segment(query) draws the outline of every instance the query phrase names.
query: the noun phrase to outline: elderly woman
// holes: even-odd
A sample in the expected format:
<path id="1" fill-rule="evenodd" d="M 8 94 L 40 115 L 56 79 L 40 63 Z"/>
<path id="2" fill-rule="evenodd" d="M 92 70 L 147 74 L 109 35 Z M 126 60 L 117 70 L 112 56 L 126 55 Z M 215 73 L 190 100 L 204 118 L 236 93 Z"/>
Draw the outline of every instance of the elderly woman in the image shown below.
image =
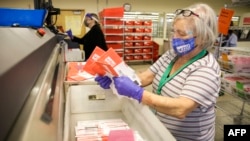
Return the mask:
<path id="1" fill-rule="evenodd" d="M 156 115 L 159 119 L 173 135 L 177 140 L 194 141 L 213 141 L 215 133 L 215 104 L 220 88 L 220 68 L 216 60 L 213 55 L 207 51 L 208 48 L 213 46 L 217 36 L 217 20 L 214 11 L 206 4 L 196 4 L 183 9 L 177 9 L 175 12 L 175 17 L 173 22 L 172 37 L 172 50 L 165 52 L 147 71 L 138 74 L 141 80 L 142 86 L 139 86 L 133 83 L 129 78 L 124 76 L 120 77 L 114 77 L 114 84 L 119 94 L 130 97 L 137 100 L 141 103 L 148 105 L 156 110 Z M 104 88 L 109 88 L 109 84 L 111 83 L 111 79 L 106 76 L 97 76 L 96 81 Z M 142 87 L 152 84 L 153 92 L 146 91 Z"/>

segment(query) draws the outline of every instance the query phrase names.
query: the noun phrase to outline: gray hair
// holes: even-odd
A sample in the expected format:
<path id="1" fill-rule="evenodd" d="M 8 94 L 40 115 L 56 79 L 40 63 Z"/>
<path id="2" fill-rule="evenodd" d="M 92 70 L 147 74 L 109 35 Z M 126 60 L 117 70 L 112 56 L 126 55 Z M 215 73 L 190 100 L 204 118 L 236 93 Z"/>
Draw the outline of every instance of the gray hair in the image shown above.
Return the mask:
<path id="1" fill-rule="evenodd" d="M 198 3 L 193 5 L 183 9 L 185 9 L 190 10 L 199 15 L 199 17 L 194 16 L 186 17 L 185 17 L 181 14 L 177 15 L 174 20 L 174 22 L 177 20 L 181 18 L 186 18 L 186 19 L 191 21 L 190 24 L 191 29 L 192 29 L 196 36 L 196 40 L 198 41 L 198 45 L 202 47 L 204 49 L 206 49 L 213 46 L 214 42 L 215 42 L 218 35 L 218 32 L 217 17 L 214 11 L 209 5 L 202 3 Z"/>

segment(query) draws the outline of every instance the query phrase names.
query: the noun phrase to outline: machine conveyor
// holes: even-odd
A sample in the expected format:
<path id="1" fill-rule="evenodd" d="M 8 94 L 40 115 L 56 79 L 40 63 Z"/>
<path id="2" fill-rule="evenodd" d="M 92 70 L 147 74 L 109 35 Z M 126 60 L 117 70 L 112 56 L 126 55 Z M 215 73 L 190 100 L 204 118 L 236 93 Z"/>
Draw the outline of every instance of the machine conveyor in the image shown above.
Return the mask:
<path id="1" fill-rule="evenodd" d="M 104 90 L 94 83 L 82 83 L 71 85 L 67 85 L 68 90 L 64 92 L 66 66 L 64 60 L 64 54 L 63 45 L 58 42 L 57 36 L 45 28 L 46 33 L 43 37 L 37 34 L 35 29 L 27 28 L 0 28 L 0 33 L 2 45 L 0 58 L 1 62 L 0 75 L 0 87 L 1 91 L 0 98 L 0 110 L 1 116 L 0 125 L 0 140 L 11 141 L 76 141 L 74 129 L 77 121 L 85 120 L 108 119 L 119 118 L 127 122 L 129 126 L 140 134 L 142 138 L 148 141 L 158 140 L 157 141 L 166 140 L 171 141 L 175 140 L 168 130 L 164 127 L 147 106 L 139 104 L 135 101 L 125 98 L 121 98 L 113 94 L 111 90 Z M 101 94 L 105 98 L 101 100 L 94 100 L 95 94 Z"/>

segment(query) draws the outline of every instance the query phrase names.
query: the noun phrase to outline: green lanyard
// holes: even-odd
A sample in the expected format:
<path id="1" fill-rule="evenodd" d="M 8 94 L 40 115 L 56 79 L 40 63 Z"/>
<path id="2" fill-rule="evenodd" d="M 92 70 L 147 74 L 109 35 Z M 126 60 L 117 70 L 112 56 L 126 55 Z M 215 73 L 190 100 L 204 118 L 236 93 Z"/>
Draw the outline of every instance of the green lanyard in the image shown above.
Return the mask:
<path id="1" fill-rule="evenodd" d="M 177 57 L 171 61 L 160 80 L 159 85 L 157 91 L 157 93 L 159 96 L 164 85 L 168 82 L 175 76 L 179 73 L 185 68 L 189 65 L 192 64 L 192 63 L 206 55 L 207 51 L 206 50 L 202 50 L 199 54 L 194 57 L 186 63 L 172 75 L 170 77 L 169 74 L 173 66 L 175 61 L 176 61 Z"/>

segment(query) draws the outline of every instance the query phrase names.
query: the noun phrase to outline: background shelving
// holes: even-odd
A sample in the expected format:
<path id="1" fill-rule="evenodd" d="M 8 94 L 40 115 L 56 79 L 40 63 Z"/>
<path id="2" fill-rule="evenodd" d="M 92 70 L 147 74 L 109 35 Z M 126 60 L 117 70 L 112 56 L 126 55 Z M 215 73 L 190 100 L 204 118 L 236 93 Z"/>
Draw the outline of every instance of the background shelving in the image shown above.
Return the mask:
<path id="1" fill-rule="evenodd" d="M 153 41 L 154 25 L 153 23 L 155 19 L 158 19 L 158 16 L 153 13 L 132 13 L 124 12 L 122 16 L 115 17 L 109 16 L 100 15 L 103 31 L 105 35 L 106 41 L 108 48 L 114 48 L 118 54 L 123 58 L 125 62 L 145 62 L 145 61 L 153 63 L 158 57 L 159 53 L 159 45 Z"/>
<path id="2" fill-rule="evenodd" d="M 122 17 L 103 17 L 101 18 L 103 27 L 102 27 L 105 37 L 108 48 L 112 48 L 115 49 L 118 54 L 122 57 L 123 57 L 124 53 L 124 20 L 123 22 Z"/>
<path id="3" fill-rule="evenodd" d="M 221 47 L 219 51 L 220 55 L 218 59 L 222 71 L 221 95 L 226 95 L 227 99 L 222 101 L 218 101 L 216 105 L 217 109 L 217 115 L 216 122 L 219 127 L 223 130 L 223 125 L 228 124 L 250 124 L 250 89 L 249 91 L 250 85 L 250 61 L 247 60 L 250 59 L 250 52 L 248 47 L 236 47 L 232 48 L 226 47 Z"/>
<path id="4" fill-rule="evenodd" d="M 152 31 L 153 31 L 152 26 L 152 22 L 151 20 L 147 20 L 137 19 L 139 20 L 131 19 L 124 19 L 124 59 L 126 62 L 137 61 L 149 61 L 153 62 L 153 50 Z"/>

